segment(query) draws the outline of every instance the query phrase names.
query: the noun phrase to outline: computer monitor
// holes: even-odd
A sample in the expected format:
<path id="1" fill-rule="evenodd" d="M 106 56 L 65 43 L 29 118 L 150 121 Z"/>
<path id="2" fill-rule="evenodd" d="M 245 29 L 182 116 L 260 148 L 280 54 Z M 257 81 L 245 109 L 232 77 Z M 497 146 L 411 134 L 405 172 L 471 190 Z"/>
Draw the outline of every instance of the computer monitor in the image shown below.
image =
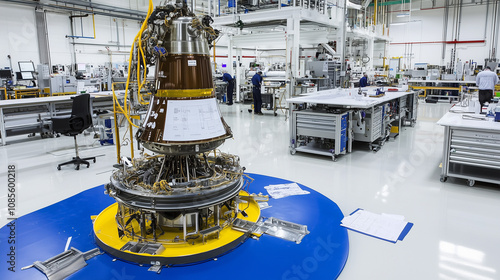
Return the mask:
<path id="1" fill-rule="evenodd" d="M 19 61 L 18 63 L 20 71 L 21 72 L 34 72 L 35 70 L 34 65 L 32 61 Z"/>
<path id="2" fill-rule="evenodd" d="M 33 74 L 32 72 L 21 72 L 22 79 L 25 80 L 32 80 L 34 79 Z"/>
<path id="3" fill-rule="evenodd" d="M 77 71 L 82 72 L 86 72 L 86 64 L 84 63 L 78 63 L 77 66 Z"/>
<path id="4" fill-rule="evenodd" d="M 32 72 L 16 72 L 16 79 L 17 81 L 26 80 L 34 80 L 34 77 Z"/>
<path id="5" fill-rule="evenodd" d="M 0 79 L 12 79 L 12 74 L 11 70 L 7 69 L 1 69 L 0 72 Z"/>

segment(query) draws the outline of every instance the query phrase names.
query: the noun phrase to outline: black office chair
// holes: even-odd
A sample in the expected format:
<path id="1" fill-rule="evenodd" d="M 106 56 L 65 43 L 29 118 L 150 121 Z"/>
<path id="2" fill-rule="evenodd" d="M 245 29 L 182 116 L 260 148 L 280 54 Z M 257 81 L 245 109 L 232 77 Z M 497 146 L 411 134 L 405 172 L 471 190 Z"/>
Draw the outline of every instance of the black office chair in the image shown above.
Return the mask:
<path id="1" fill-rule="evenodd" d="M 69 136 L 73 136 L 75 145 L 76 155 L 71 161 L 65 162 L 58 165 L 57 169 L 61 171 L 61 166 L 71 164 L 76 164 L 76 170 L 79 170 L 81 164 L 86 164 L 88 169 L 90 164 L 87 160 L 93 160 L 94 164 L 96 161 L 96 157 L 80 158 L 79 156 L 76 136 L 92 125 L 92 115 L 90 101 L 90 94 L 83 94 L 73 97 L 72 111 L 71 116 L 55 117 L 52 118 L 52 128 L 54 132 Z"/>

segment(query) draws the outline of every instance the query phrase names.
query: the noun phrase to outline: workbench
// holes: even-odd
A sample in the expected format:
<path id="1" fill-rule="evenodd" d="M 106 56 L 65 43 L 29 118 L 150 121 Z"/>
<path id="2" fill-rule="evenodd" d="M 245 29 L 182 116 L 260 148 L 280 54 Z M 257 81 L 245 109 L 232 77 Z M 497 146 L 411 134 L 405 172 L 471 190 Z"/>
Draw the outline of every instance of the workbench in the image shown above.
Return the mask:
<path id="1" fill-rule="evenodd" d="M 496 184 L 500 184 L 500 122 L 492 122 L 492 118 L 488 118 L 484 115 L 480 115 L 467 113 L 458 113 L 448 112 L 436 123 L 444 127 L 445 131 L 444 138 L 443 154 L 441 178 L 441 182 L 445 182 L 449 176 L 468 180 L 468 185 L 472 187 L 476 180 Z"/>
<path id="2" fill-rule="evenodd" d="M 353 89 L 347 89 L 343 90 L 335 89 L 320 91 L 304 96 L 287 99 L 287 102 L 293 104 L 299 104 L 310 103 L 330 105 L 337 107 L 348 108 L 359 108 L 366 109 L 381 104 L 385 103 L 388 101 L 413 94 L 413 92 L 403 92 L 399 91 L 395 92 L 386 92 L 383 96 L 379 97 L 359 96 L 359 88 L 355 88 Z"/>
<path id="3" fill-rule="evenodd" d="M 432 86 L 422 85 L 409 85 L 413 89 L 423 89 L 425 94 L 418 96 L 424 98 L 428 97 L 432 97 L 447 98 L 451 100 L 456 99 L 461 100 L 462 85 L 473 84 L 475 85 L 475 81 L 469 81 L 447 80 L 408 80 L 408 84 L 421 84 L 432 83 Z M 427 95 L 427 90 L 439 90 L 454 91 L 458 91 L 459 94 L 457 96 L 449 95 Z M 450 86 L 441 86 L 438 84 L 444 84 L 442 83 L 449 84 L 456 84 L 456 87 Z"/>
<path id="4" fill-rule="evenodd" d="M 26 96 L 31 97 L 40 97 L 40 92 L 42 91 L 38 88 L 25 88 L 23 89 L 14 89 L 14 95 L 15 99 L 20 99 Z"/>
<path id="5" fill-rule="evenodd" d="M 351 152 L 352 148 L 352 141 L 366 142 L 373 151 L 378 151 L 391 134 L 395 137 L 399 134 L 399 128 L 405 124 L 414 125 L 416 121 L 417 113 L 416 107 L 418 103 L 414 92 L 392 92 L 385 88 L 385 95 L 373 96 L 376 87 L 372 88 L 363 88 L 361 96 L 359 88 L 349 89 L 335 89 L 320 91 L 314 94 L 288 99 L 290 110 L 290 151 L 292 155 L 298 151 L 330 156 L 335 162 L 339 155 Z"/>
<path id="6" fill-rule="evenodd" d="M 70 95 L 63 96 L 43 97 L 34 98 L 16 99 L 4 100 L 0 101 L 0 129 L 1 145 L 7 145 L 6 136 L 11 136 L 23 134 L 40 133 L 50 132 L 50 129 L 44 128 L 44 121 L 58 115 L 67 114 L 71 112 L 72 104 L 72 100 Z M 112 109 L 112 91 L 108 92 L 91 93 L 93 109 Z M 122 93 L 125 91 L 116 91 L 117 93 Z"/>
<path id="7" fill-rule="evenodd" d="M 60 97 L 45 97 L 21 99 L 16 99 L 4 100 L 0 102 L 0 133 L 2 145 L 6 145 L 7 129 L 9 132 L 9 136 L 39 132 L 43 131 L 43 123 L 39 121 L 43 118 L 52 118 L 57 114 L 56 105 L 65 104 L 70 106 L 64 106 L 67 111 L 71 106 L 72 101 L 69 96 L 62 96 Z"/>

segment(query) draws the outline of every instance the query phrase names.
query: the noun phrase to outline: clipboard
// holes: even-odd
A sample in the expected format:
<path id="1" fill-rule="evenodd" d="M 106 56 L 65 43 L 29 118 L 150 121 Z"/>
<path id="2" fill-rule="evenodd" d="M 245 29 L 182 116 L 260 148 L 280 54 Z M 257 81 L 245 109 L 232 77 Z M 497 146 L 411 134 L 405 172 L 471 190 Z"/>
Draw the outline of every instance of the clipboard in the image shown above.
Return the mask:
<path id="1" fill-rule="evenodd" d="M 410 222 L 407 222 L 406 225 L 398 237 L 396 241 L 386 239 L 376 236 L 363 232 L 347 227 L 344 227 L 352 231 L 356 232 L 375 238 L 389 242 L 394 244 L 398 241 L 403 241 L 413 226 L 414 224 Z M 358 208 L 350 214 L 350 216 L 360 210 L 364 210 L 365 209 Z"/>

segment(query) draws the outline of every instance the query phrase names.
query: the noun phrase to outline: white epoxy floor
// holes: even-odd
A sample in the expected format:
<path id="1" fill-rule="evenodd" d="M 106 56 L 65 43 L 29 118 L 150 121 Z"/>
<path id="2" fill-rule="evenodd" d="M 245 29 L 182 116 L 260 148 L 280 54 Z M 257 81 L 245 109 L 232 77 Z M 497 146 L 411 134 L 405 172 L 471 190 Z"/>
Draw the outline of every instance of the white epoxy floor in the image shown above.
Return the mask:
<path id="1" fill-rule="evenodd" d="M 255 116 L 247 112 L 249 105 L 236 104 L 232 106 L 220 105 L 224 118 L 233 130 L 234 137 L 220 147 L 221 151 L 239 155 L 247 171 L 296 181 L 316 190 L 337 203 L 346 216 L 359 207 L 373 212 L 403 215 L 415 225 L 404 241 L 394 244 L 349 231 L 350 251 L 346 266 L 339 279 L 343 280 L 378 279 L 474 279 L 487 280 L 500 279 L 500 186 L 477 182 L 474 187 L 468 187 L 465 180 L 450 178 L 445 184 L 439 181 L 442 152 L 443 129 L 435 123 L 449 108 L 450 104 L 429 104 L 421 103 L 419 107 L 419 118 L 415 127 L 404 128 L 399 137 L 386 143 L 378 153 L 370 152 L 365 144 L 356 144 L 353 153 L 341 157 L 334 163 L 330 157 L 302 154 L 291 155 L 288 148 L 289 136 L 289 123 L 281 112 L 276 118 L 268 111 L 263 116 Z M 90 188 L 108 182 L 116 157 L 115 146 L 100 147 L 91 136 L 79 135 L 78 140 L 82 147 L 81 156 L 98 155 L 97 163 L 77 171 L 70 166 L 58 171 L 56 165 L 71 158 L 74 154 L 72 137 L 63 137 L 51 139 L 29 138 L 23 136 L 8 138 L 8 146 L 0 146 L 0 178 L 2 189 L 0 193 L 0 220 L 2 226 L 7 223 L 6 173 L 8 164 L 16 164 L 18 175 L 18 215 L 24 215 Z M 304 274 L 290 279 L 310 279 Z"/>

